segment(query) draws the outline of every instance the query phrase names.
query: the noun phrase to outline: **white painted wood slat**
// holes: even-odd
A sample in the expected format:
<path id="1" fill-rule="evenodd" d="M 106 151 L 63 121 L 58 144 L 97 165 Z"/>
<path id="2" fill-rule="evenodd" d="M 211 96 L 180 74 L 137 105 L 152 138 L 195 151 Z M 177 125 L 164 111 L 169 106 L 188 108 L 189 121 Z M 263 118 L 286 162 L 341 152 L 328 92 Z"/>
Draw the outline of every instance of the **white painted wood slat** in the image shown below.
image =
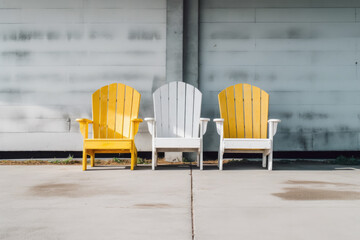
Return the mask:
<path id="1" fill-rule="evenodd" d="M 199 137 L 199 129 L 201 110 L 202 95 L 200 91 L 198 89 L 194 88 L 194 102 L 193 119 L 193 128 L 192 137 Z"/>
<path id="2" fill-rule="evenodd" d="M 185 137 L 185 96 L 186 92 L 185 87 L 186 89 L 186 84 L 182 82 L 178 82 L 178 86 L 177 105 L 177 128 L 178 126 L 177 132 L 177 136 L 181 137 Z"/>
<path id="3" fill-rule="evenodd" d="M 173 82 L 169 83 L 169 136 L 172 137 L 177 137 L 177 82 Z"/>
<path id="4" fill-rule="evenodd" d="M 165 85 L 160 88 L 161 102 L 161 110 L 162 116 L 161 120 L 162 136 L 166 137 L 169 136 L 169 85 Z"/>
<path id="5" fill-rule="evenodd" d="M 200 146 L 200 138 L 155 138 L 155 147 L 168 148 L 199 148 Z"/>
<path id="6" fill-rule="evenodd" d="M 185 136 L 186 138 L 190 138 L 192 137 L 193 125 L 194 98 L 194 87 L 190 85 L 187 84 L 186 86 L 186 90 L 185 115 Z"/>
<path id="7" fill-rule="evenodd" d="M 160 90 L 159 88 L 153 95 L 154 109 L 154 114 L 156 122 L 156 136 L 160 136 L 162 135 L 161 120 L 162 119 L 161 108 Z"/>

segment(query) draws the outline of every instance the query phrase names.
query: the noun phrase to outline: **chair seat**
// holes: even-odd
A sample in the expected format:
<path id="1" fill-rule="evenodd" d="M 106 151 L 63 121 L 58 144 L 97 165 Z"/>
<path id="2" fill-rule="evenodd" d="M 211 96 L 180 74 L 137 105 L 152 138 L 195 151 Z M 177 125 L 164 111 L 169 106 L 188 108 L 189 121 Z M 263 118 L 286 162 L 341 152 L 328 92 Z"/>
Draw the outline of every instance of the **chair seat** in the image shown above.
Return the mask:
<path id="1" fill-rule="evenodd" d="M 154 147 L 158 149 L 199 149 L 200 147 L 200 138 L 155 138 L 154 141 Z"/>
<path id="2" fill-rule="evenodd" d="M 252 150 L 267 149 L 271 149 L 271 140 L 269 139 L 263 139 L 243 138 L 224 138 L 224 149 L 244 150 Z"/>
<path id="3" fill-rule="evenodd" d="M 134 140 L 132 139 L 85 139 L 84 142 L 84 147 L 87 149 L 94 149 L 101 150 L 114 149 L 114 151 L 124 149 L 131 149 L 133 144 L 134 144 Z"/>

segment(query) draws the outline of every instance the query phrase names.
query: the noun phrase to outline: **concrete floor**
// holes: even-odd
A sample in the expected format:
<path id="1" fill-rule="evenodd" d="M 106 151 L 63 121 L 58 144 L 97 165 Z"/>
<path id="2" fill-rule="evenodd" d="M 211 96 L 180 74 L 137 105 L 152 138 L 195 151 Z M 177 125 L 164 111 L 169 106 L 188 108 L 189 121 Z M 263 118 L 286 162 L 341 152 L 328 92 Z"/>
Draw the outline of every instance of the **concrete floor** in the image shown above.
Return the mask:
<path id="1" fill-rule="evenodd" d="M 185 239 L 190 240 L 194 231 L 194 239 L 247 239 L 277 239 L 315 239 L 319 240 L 358 239 L 360 235 L 360 171 L 357 167 L 336 166 L 320 164 L 301 164 L 292 163 L 275 165 L 275 170 L 270 172 L 261 168 L 259 163 L 235 167 L 228 166 L 221 172 L 214 167 L 207 167 L 201 172 L 196 168 L 192 170 L 187 166 L 177 167 L 161 167 L 156 171 L 151 171 L 149 167 L 141 167 L 135 171 L 118 167 L 98 167 L 86 172 L 81 172 L 81 166 L 0 166 L 0 239 L 88 239 Z"/>

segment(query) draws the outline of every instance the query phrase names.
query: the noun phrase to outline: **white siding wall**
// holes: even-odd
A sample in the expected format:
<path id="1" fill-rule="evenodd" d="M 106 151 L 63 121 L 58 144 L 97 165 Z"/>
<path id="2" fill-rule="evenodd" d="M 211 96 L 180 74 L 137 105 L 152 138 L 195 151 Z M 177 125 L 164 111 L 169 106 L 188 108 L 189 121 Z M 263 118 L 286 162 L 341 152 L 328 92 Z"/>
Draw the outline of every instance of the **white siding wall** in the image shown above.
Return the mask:
<path id="1" fill-rule="evenodd" d="M 328 150 L 360 150 L 360 44 L 360 1 L 352 0 L 337 1 L 333 0 L 328 1 L 316 0 L 311 1 L 301 0 L 288 0 L 284 1 L 268 0 L 249 1 L 245 0 L 203 0 L 201 8 L 200 59 L 200 87 L 203 94 L 203 117 L 219 117 L 217 95 L 221 89 L 239 83 L 250 83 L 263 89 L 270 94 L 270 117 L 282 119 L 275 142 L 275 150 L 323 151 Z M 214 150 L 219 138 L 212 127 L 205 137 L 205 150 Z"/>
<path id="2" fill-rule="evenodd" d="M 153 116 L 151 92 L 165 82 L 166 24 L 166 0 L 0 0 L 0 151 L 39 150 L 82 150 L 82 140 L 76 118 L 83 117 L 91 118 L 91 94 L 100 87 L 114 82 L 126 83 L 142 93 L 140 117 Z M 151 150 L 148 133 L 139 133 L 138 150 Z M 146 126 L 142 125 L 139 132 L 146 132 Z"/>

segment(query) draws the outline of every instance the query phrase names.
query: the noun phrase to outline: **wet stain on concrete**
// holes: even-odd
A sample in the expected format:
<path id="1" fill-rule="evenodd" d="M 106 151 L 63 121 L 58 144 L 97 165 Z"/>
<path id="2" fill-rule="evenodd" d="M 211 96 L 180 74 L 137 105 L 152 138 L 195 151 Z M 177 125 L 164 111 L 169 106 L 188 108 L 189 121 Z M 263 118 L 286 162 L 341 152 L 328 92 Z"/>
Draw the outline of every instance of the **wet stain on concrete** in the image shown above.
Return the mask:
<path id="1" fill-rule="evenodd" d="M 36 197 L 66 197 L 70 198 L 89 197 L 99 195 L 110 195 L 127 194 L 119 189 L 114 189 L 105 187 L 101 188 L 91 188 L 87 186 L 74 183 L 47 183 L 45 184 L 36 185 L 29 188 L 28 195 Z"/>
<path id="2" fill-rule="evenodd" d="M 298 200 L 302 201 L 315 200 L 360 200 L 360 192 L 352 191 L 341 191 L 337 190 L 319 189 L 308 188 L 298 187 L 294 187 L 292 188 L 284 188 L 285 192 L 281 193 L 273 193 L 272 195 L 280 198 L 284 200 Z"/>
<path id="3" fill-rule="evenodd" d="M 135 204 L 134 207 L 137 208 L 168 208 L 172 205 L 160 203 L 153 203 L 151 204 Z"/>
<path id="4" fill-rule="evenodd" d="M 32 195 L 44 197 L 54 197 L 61 196 L 74 197 L 79 189 L 79 184 L 53 184 L 49 183 L 51 184 L 42 184 L 34 186 L 30 189 L 31 196 Z"/>
<path id="5" fill-rule="evenodd" d="M 333 182 L 317 181 L 313 181 L 297 180 L 289 180 L 283 183 L 288 184 L 311 184 L 326 185 L 343 186 L 354 186 L 354 184 L 343 183 Z"/>

